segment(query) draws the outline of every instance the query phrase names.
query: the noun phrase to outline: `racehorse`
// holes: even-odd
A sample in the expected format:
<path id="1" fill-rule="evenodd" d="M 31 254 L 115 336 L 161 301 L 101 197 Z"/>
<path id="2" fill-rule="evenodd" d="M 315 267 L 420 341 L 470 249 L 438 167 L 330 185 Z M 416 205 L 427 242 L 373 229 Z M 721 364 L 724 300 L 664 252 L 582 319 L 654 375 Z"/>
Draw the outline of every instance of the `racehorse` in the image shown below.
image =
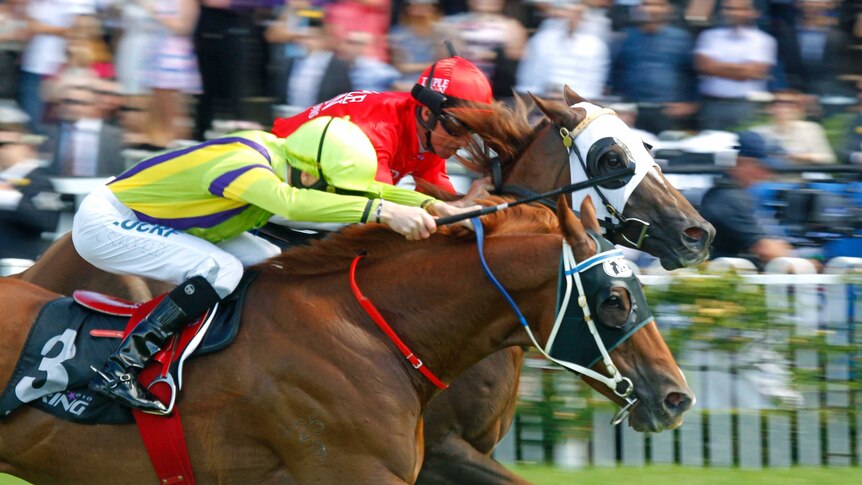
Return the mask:
<path id="1" fill-rule="evenodd" d="M 493 355 L 460 377 L 447 391 L 436 398 L 425 412 L 426 459 L 420 482 L 433 483 L 437 478 L 443 482 L 495 483 L 518 482 L 517 477 L 489 457 L 509 428 L 514 415 L 523 349 L 514 345 Z M 588 118 L 587 107 L 571 107 L 536 99 L 536 104 L 546 117 L 534 130 L 528 125 L 525 113 L 511 113 L 498 106 L 499 112 L 459 113 L 489 144 L 500 156 L 504 188 L 540 192 L 585 179 L 585 172 L 572 176 L 573 156 L 563 143 L 562 127 L 571 133 Z M 638 180 L 630 180 L 625 186 L 630 193 L 625 205 L 618 209 L 627 220 L 641 220 L 651 223 L 642 249 L 661 258 L 663 265 L 669 268 L 693 264 L 705 259 L 714 230 L 661 174 L 657 167 L 650 166 L 649 172 Z M 57 292 L 69 294 L 78 287 L 106 292 L 142 302 L 170 288 L 153 280 L 145 283 L 133 277 L 118 277 L 101 272 L 78 256 L 66 235 L 20 277 Z M 583 127 L 576 139 L 595 144 L 608 137 L 623 140 L 630 131 L 616 116 L 598 116 Z M 469 162 L 478 171 L 491 171 L 492 160 L 475 151 Z M 626 234 L 627 225 L 618 230 L 611 229 L 608 237 L 623 244 L 638 237 Z M 656 395 L 639 405 L 660 409 L 666 396 Z M 661 423 L 641 420 L 637 429 L 655 431 L 662 429 Z M 586 102 L 568 88 L 564 93 L 569 106 Z M 597 157 L 596 161 L 607 164 L 611 171 L 619 158 Z M 588 156 L 591 146 L 579 150 Z M 675 394 L 667 405 L 674 407 Z M 602 199 L 595 193 L 594 200 Z"/>
<path id="2" fill-rule="evenodd" d="M 347 268 L 356 267 L 355 283 L 430 370 L 446 383 L 501 347 L 531 345 L 530 334 L 553 355 L 557 345 L 554 335 L 567 335 L 567 327 L 557 327 L 556 306 L 561 261 L 565 262 L 566 278 L 583 278 L 593 323 L 602 331 L 620 334 L 645 305 L 640 285 L 622 284 L 618 278 L 588 276 L 589 267 L 601 274 L 609 256 L 589 200 L 582 204 L 580 222 L 563 201 L 555 213 L 545 207 L 521 206 L 482 218 L 486 233 L 484 258 L 529 325 L 523 328 L 497 287 L 482 273 L 475 235 L 463 228 L 444 229 L 428 240 L 413 243 L 379 225 L 353 226 L 304 248 L 296 248 L 255 267 L 261 274 L 250 287 L 237 340 L 227 349 L 187 364 L 187 386 L 180 401 L 191 462 L 200 483 L 414 483 L 423 459 L 423 410 L 437 390 L 387 341 L 353 296 Z M 83 426 L 59 420 L 26 406 L 0 420 L 0 471 L 37 483 L 152 483 L 156 480 L 134 425 Z M 664 393 L 680 395 L 679 406 L 661 411 L 640 405 L 629 420 L 676 425 L 693 398 L 651 317 L 639 330 L 627 333 L 609 356 L 639 398 Z M 9 379 L 31 323 L 43 305 L 60 295 L 8 277 L 0 282 L 0 310 L 3 339 L 0 343 L 0 382 Z"/>
<path id="3" fill-rule="evenodd" d="M 625 124 L 610 112 L 591 104 L 566 87 L 564 91 L 565 104 L 532 99 L 545 116 L 534 129 L 528 125 L 526 106 L 520 101 L 513 116 L 491 116 L 485 111 L 462 110 L 457 116 L 477 132 L 500 157 L 499 162 L 474 147 L 462 163 L 478 172 L 488 174 L 499 163 L 497 189 L 520 195 L 540 193 L 635 163 L 644 167 L 642 178 L 629 180 L 621 189 L 629 191 L 629 196 L 604 213 L 619 214 L 619 223 L 609 225 L 607 237 L 617 243 L 632 247 L 638 238 L 638 227 L 625 221 L 648 221 L 647 235 L 640 249 L 660 258 L 663 266 L 670 269 L 705 261 L 715 230 L 665 178 L 649 154 Z M 458 483 L 480 484 L 525 483 L 521 479 L 491 458 L 493 450 L 510 428 L 514 416 L 524 348 L 512 346 L 494 354 L 468 370 L 445 392 L 432 401 L 426 411 L 426 459 L 417 484 Z M 643 398 L 639 407 L 647 406 L 659 414 L 663 408 L 676 408 L 679 395 L 659 393 Z M 658 432 L 666 428 L 659 422 L 643 421 L 633 427 L 640 431 Z M 609 140 L 613 143 L 595 157 L 587 160 L 596 147 Z M 610 199 L 593 191 L 594 200 Z M 599 186 L 598 191 L 614 192 Z M 587 170 L 577 170 L 582 163 Z"/>

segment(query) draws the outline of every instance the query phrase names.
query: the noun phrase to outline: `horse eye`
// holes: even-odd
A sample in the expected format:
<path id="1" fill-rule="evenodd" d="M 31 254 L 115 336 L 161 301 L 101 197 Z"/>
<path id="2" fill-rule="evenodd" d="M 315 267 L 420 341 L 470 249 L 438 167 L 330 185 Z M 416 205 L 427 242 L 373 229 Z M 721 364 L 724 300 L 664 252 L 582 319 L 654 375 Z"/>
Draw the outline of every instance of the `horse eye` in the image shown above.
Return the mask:
<path id="1" fill-rule="evenodd" d="M 615 309 L 619 309 L 623 308 L 623 303 L 622 298 L 621 298 L 617 295 L 612 295 L 606 300 L 606 304 L 610 307 Z"/>
<path id="2" fill-rule="evenodd" d="M 606 164 L 611 168 L 617 168 L 622 166 L 621 156 L 618 153 L 612 152 L 606 157 Z"/>

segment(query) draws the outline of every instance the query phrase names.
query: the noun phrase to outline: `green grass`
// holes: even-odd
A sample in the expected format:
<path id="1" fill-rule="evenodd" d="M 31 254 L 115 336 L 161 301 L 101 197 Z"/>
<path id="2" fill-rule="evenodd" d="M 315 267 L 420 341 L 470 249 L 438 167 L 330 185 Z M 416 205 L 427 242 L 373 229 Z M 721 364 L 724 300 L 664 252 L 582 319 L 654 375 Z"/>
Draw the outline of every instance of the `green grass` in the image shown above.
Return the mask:
<path id="1" fill-rule="evenodd" d="M 544 466 L 521 465 L 511 467 L 523 477 L 538 485 L 610 485 L 622 483 L 629 483 L 639 485 L 672 485 L 676 484 L 699 485 L 838 485 L 862 483 L 862 471 L 858 468 L 804 468 L 749 470 L 714 468 L 701 468 L 670 466 L 654 466 L 642 468 L 627 467 L 611 468 L 592 468 L 570 471 Z M 0 485 L 27 485 L 25 482 L 0 473 Z"/>
<path id="2" fill-rule="evenodd" d="M 589 468 L 581 470 L 564 470 L 544 466 L 521 465 L 510 467 L 520 475 L 538 485 L 609 485 L 623 483 L 629 483 L 639 485 L 671 485 L 675 484 L 696 485 L 832 485 L 855 484 L 862 483 L 862 471 L 858 468 L 803 468 L 748 470 L 729 468 L 701 468 L 670 466 L 653 466 L 642 468 L 629 467 L 609 468 Z"/>
<path id="3" fill-rule="evenodd" d="M 19 479 L 5 474 L 0 474 L 0 485 L 25 485 L 29 483 Z"/>

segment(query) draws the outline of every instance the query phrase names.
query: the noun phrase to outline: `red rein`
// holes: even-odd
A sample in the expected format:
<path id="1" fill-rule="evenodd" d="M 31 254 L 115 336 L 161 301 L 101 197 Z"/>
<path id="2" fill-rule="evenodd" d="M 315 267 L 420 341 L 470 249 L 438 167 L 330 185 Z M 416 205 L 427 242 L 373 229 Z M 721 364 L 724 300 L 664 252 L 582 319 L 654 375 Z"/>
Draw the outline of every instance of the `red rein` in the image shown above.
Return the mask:
<path id="1" fill-rule="evenodd" d="M 408 361 L 437 387 L 441 389 L 445 389 L 449 387 L 432 373 L 424 364 L 407 346 L 397 335 L 369 299 L 363 295 L 356 282 L 355 274 L 357 265 L 359 261 L 363 256 L 359 255 L 352 261 L 349 275 L 351 288 L 358 302 L 378 326 L 395 344 Z"/>

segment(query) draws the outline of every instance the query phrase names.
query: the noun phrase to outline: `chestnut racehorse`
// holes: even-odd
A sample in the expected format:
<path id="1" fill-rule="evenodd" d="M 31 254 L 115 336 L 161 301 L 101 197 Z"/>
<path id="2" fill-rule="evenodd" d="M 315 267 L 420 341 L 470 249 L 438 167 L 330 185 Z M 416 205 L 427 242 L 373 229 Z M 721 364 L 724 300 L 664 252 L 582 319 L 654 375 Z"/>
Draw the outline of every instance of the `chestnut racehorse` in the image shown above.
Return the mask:
<path id="1" fill-rule="evenodd" d="M 502 295 L 481 270 L 474 234 L 461 228 L 442 230 L 427 241 L 410 242 L 379 225 L 353 226 L 307 248 L 295 248 L 256 267 L 262 273 L 250 287 L 237 340 L 226 350 L 197 359 L 187 364 L 187 385 L 180 404 L 192 464 L 200 483 L 414 483 L 423 459 L 423 409 L 437 391 L 385 338 L 352 295 L 347 269 L 360 251 L 368 254 L 358 265 L 357 283 L 399 335 L 437 376 L 447 383 L 481 359 L 507 346 L 529 346 L 532 342 Z M 83 426 L 62 421 L 27 406 L 0 420 L 0 471 L 37 483 L 155 483 L 156 479 L 134 425 Z M 522 312 L 531 332 L 544 347 L 554 326 L 560 264 L 566 241 L 578 262 L 598 255 L 597 240 L 586 231 L 600 231 L 589 199 L 581 205 L 582 224 L 562 201 L 555 214 L 545 207 L 522 206 L 484 217 L 486 260 Z M 644 420 L 674 427 L 693 397 L 652 320 L 610 352 L 620 373 L 630 379 L 637 397 L 672 391 L 680 396 L 680 405 L 672 410 L 639 409 L 629 418 L 636 424 Z M 43 305 L 60 295 L 8 277 L 0 282 L 0 309 L 3 338 L 0 342 L 0 382 L 9 379 L 31 323 Z M 603 295 L 591 303 L 595 325 L 614 330 L 632 319 L 633 301 L 643 297 L 640 286 L 620 287 L 617 279 L 609 278 L 586 289 L 585 295 Z"/>
<path id="2" fill-rule="evenodd" d="M 460 377 L 449 390 L 435 399 L 426 411 L 426 462 L 419 482 L 508 483 L 520 480 L 490 458 L 494 448 L 509 428 L 514 414 L 523 350 L 519 347 L 510 347 L 490 357 Z M 584 179 L 572 176 L 569 167 L 571 159 L 559 133 L 560 126 L 572 130 L 586 118 L 586 110 L 551 102 L 535 101 L 546 117 L 534 130 L 530 127 L 523 112 L 513 114 L 498 106 L 499 113 L 474 117 L 468 112 L 460 114 L 486 139 L 503 160 L 503 181 L 506 186 L 518 186 L 538 193 Z M 696 263 L 705 258 L 714 230 L 661 174 L 657 168 L 633 186 L 629 200 L 622 210 L 623 217 L 650 222 L 649 235 L 641 248 L 661 258 L 664 265 L 669 268 Z M 64 294 L 82 288 L 105 292 L 141 302 L 171 288 L 158 282 L 128 276 L 120 277 L 102 272 L 77 256 L 68 234 L 54 244 L 33 266 L 18 277 Z M 491 162 L 478 153 L 470 161 L 478 171 L 489 171 Z M 568 104 L 584 102 L 568 89 L 565 94 Z M 654 395 L 648 405 L 659 407 L 666 396 Z M 640 428 L 652 430 L 663 429 L 657 422 Z M 624 242 L 612 229 L 609 238 Z M 589 124 L 584 132 L 596 131 L 596 124 Z"/>

